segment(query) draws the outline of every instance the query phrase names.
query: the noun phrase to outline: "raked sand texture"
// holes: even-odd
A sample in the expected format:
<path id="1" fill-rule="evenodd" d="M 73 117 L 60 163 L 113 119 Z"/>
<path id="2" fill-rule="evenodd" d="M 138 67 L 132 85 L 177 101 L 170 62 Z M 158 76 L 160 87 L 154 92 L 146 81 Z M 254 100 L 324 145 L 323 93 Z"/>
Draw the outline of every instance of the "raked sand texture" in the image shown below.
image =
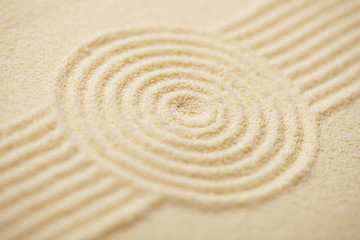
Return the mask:
<path id="1" fill-rule="evenodd" d="M 360 1 L 320 0 L 287 1 L 283 0 L 259 1 L 167 1 L 163 0 L 83 1 L 21 1 L 0 1 L 0 77 L 0 239 L 283 239 L 360 239 Z"/>

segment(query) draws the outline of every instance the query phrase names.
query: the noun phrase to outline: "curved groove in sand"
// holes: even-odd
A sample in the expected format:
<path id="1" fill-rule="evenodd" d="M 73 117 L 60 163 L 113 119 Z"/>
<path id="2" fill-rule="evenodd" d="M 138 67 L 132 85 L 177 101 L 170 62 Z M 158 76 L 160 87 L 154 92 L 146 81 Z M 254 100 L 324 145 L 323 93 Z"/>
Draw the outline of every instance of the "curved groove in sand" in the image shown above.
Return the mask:
<path id="1" fill-rule="evenodd" d="M 306 172 L 313 159 L 316 137 L 313 121 L 302 105 L 300 97 L 284 83 L 282 77 L 268 68 L 264 63 L 244 50 L 240 51 L 227 42 L 214 36 L 180 29 L 146 28 L 126 30 L 104 35 L 82 46 L 71 56 L 56 82 L 56 99 L 60 117 L 74 139 L 94 155 L 97 161 L 142 186 L 181 200 L 199 202 L 203 205 L 218 203 L 243 203 L 270 195 L 295 181 Z"/>

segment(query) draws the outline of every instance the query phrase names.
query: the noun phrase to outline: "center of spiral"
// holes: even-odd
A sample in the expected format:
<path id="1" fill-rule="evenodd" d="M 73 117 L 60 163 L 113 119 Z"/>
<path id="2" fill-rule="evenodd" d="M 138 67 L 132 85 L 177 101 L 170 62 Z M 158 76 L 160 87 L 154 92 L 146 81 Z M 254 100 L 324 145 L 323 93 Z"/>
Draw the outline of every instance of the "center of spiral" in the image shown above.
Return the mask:
<path id="1" fill-rule="evenodd" d="M 201 117 L 205 111 L 205 106 L 204 102 L 200 99 L 193 96 L 180 96 L 173 100 L 172 100 L 171 104 L 173 105 L 175 110 L 179 113 L 186 116 L 191 117 Z"/>
<path id="2" fill-rule="evenodd" d="M 176 122 L 181 125 L 191 127 L 200 127 L 200 128 L 208 126 L 213 122 L 215 114 L 214 106 L 211 106 L 207 97 L 201 95 L 201 94 L 186 91 L 174 93 L 169 96 L 169 100 L 168 105 L 170 108 L 171 115 L 174 117 Z"/>

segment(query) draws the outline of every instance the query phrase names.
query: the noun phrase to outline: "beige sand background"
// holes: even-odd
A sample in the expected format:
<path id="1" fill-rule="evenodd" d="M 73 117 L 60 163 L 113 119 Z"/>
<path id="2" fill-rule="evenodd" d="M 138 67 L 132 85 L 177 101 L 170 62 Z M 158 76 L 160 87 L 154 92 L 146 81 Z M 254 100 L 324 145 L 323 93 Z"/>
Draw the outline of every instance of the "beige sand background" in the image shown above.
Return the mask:
<path id="1" fill-rule="evenodd" d="M 205 31 L 212 30 L 229 16 L 236 16 L 240 10 L 247 7 L 246 1 L 226 1 L 222 2 L 194 1 L 132 1 L 127 1 L 5 1 L 1 1 L 1 55 L 2 59 L 1 70 L 1 87 L 2 91 L 1 98 L 2 106 L 1 122 L 20 116 L 23 111 L 27 112 L 31 108 L 35 108 L 52 94 L 48 89 L 56 75 L 61 64 L 74 48 L 83 42 L 93 38 L 103 32 L 119 29 L 131 26 L 147 26 L 152 25 L 177 26 Z M 14 99 L 14 93 L 19 96 Z"/>
<path id="2" fill-rule="evenodd" d="M 254 206 L 245 206 L 213 212 L 186 205 L 166 201 L 162 202 L 133 223 L 114 229 L 100 239 L 244 239 L 360 239 L 360 98 L 334 111 L 319 124 L 319 132 L 320 152 L 311 170 L 311 176 L 294 187 L 270 200 Z M 262 1 L 226 0 L 221 1 L 205 0 L 128 0 L 114 1 L 106 0 L 72 1 L 21 0 L 17 1 L 1 0 L 0 8 L 0 124 L 8 124 L 53 100 L 53 82 L 66 58 L 79 44 L 103 32 L 130 26 L 158 25 L 175 26 L 208 32 L 212 31 L 224 22 L 241 15 L 242 11 Z"/>

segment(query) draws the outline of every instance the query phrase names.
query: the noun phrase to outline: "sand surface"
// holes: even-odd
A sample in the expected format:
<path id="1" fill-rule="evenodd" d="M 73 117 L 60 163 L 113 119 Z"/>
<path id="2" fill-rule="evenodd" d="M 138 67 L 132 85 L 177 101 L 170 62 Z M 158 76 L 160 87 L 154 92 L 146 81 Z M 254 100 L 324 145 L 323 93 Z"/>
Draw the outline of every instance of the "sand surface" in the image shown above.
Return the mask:
<path id="1" fill-rule="evenodd" d="M 356 0 L 249 1 L 162 0 L 82 1 L 5 1 L 0 3 L 0 239 L 252 239 L 360 239 L 360 2 Z"/>

